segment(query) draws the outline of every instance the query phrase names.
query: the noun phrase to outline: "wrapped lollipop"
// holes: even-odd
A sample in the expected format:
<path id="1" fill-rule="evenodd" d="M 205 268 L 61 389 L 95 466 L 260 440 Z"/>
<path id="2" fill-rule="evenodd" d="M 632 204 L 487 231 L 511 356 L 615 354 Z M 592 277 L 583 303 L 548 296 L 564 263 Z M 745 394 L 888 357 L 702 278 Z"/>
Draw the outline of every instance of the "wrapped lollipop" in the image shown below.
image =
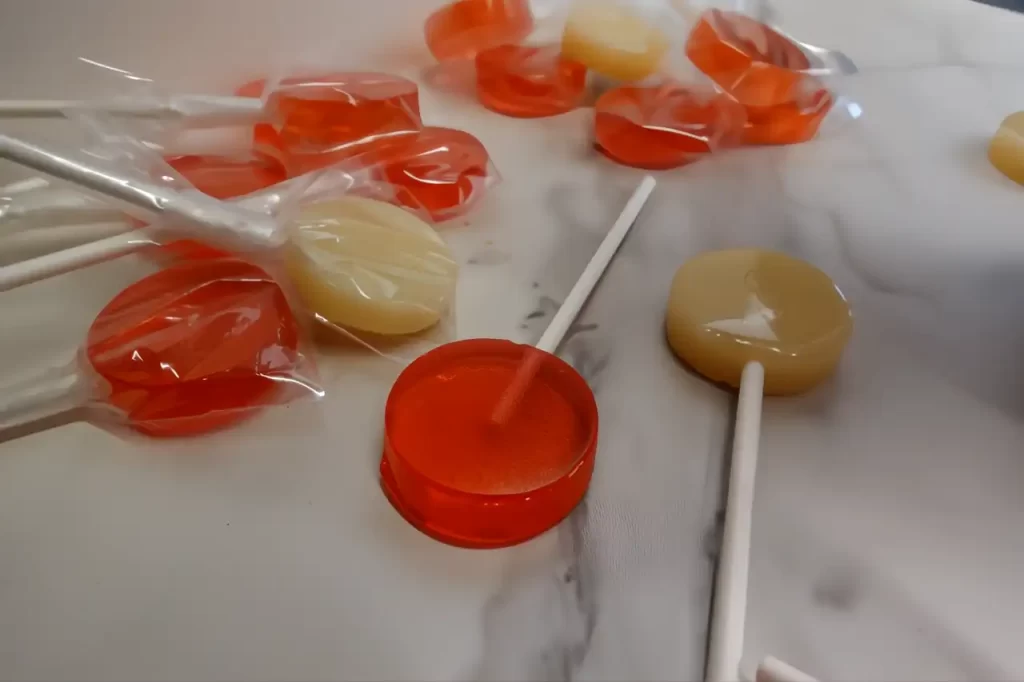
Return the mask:
<path id="1" fill-rule="evenodd" d="M 710 682 L 729 682 L 738 679 L 745 623 L 750 536 L 763 395 L 793 395 L 811 390 L 834 372 L 852 332 L 852 317 L 847 301 L 829 277 L 813 266 L 780 253 L 744 249 L 704 253 L 681 266 L 672 283 L 665 321 L 668 343 L 678 357 L 707 379 L 739 391 L 721 552 L 716 575 L 706 679 Z M 759 680 L 805 680 L 798 671 L 769 658 L 758 672 Z"/>
<path id="2" fill-rule="evenodd" d="M 856 72 L 856 66 L 842 53 L 802 43 L 788 36 L 779 29 L 737 12 L 710 9 L 699 16 L 686 41 L 686 55 L 695 66 L 747 110 L 747 120 L 743 134 L 744 144 L 789 144 L 802 142 L 814 138 L 825 118 L 834 110 L 843 117 L 856 118 L 860 109 L 835 93 L 826 81 L 828 77 Z"/>
<path id="3" fill-rule="evenodd" d="M 232 425 L 266 408 L 302 398 L 322 395 L 298 319 L 294 315 L 282 288 L 262 269 L 243 260 L 210 260 L 174 264 L 129 286 L 106 305 L 91 324 L 75 362 L 62 369 L 23 379 L 4 388 L 0 402 L 0 428 L 8 428 L 77 407 L 85 407 L 87 418 L 98 423 L 123 425 L 152 436 L 189 436 Z"/>
<path id="4" fill-rule="evenodd" d="M 421 331 L 444 319 L 450 309 L 458 269 L 444 241 L 418 215 L 385 202 L 395 200 L 388 186 L 377 183 L 365 172 L 352 173 L 340 168 L 328 169 L 283 183 L 271 189 L 228 204 L 206 196 L 182 183 L 174 187 L 59 155 L 14 138 L 0 136 L 0 155 L 118 201 L 150 225 L 119 236 L 0 268 L 0 291 L 152 246 L 189 239 L 229 251 L 252 253 L 271 260 L 283 260 L 301 298 L 316 318 L 335 327 L 387 335 L 408 334 Z M 166 167 L 156 175 L 173 179 Z"/>

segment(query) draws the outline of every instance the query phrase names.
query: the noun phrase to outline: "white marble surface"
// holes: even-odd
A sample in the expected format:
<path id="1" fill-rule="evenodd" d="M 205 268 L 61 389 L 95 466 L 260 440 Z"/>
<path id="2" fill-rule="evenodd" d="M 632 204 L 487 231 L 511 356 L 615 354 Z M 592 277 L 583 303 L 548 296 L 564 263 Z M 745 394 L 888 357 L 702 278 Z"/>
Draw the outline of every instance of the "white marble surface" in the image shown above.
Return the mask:
<path id="1" fill-rule="evenodd" d="M 700 250 L 737 245 L 771 246 L 808 259 L 830 272 L 856 306 L 856 333 L 836 379 L 811 396 L 767 402 L 755 514 L 747 651 L 750 662 L 770 652 L 829 680 L 1021 679 L 1024 653 L 1017 643 L 1024 608 L 1020 486 L 1024 479 L 1024 317 L 1015 295 L 1024 282 L 1023 191 L 986 165 L 983 142 L 1006 112 L 1024 108 L 1024 18 L 962 0 L 784 1 L 775 16 L 793 35 L 845 51 L 863 70 L 839 84 L 864 107 L 863 121 L 803 147 L 733 152 L 659 177 L 659 188 L 562 353 L 590 379 L 601 408 L 602 434 L 595 479 L 585 505 L 559 528 L 519 548 L 486 552 L 459 551 L 429 540 L 405 524 L 379 494 L 376 476 L 382 407 L 395 368 L 353 353 L 328 352 L 320 364 L 331 394 L 325 402 L 273 412 L 242 429 L 188 441 L 155 442 L 76 424 L 0 444 L 0 679 L 23 680 L 694 680 L 701 675 L 722 460 L 730 421 L 730 398 L 679 367 L 662 343 L 661 311 L 673 269 Z M 284 54 L 415 74 L 427 63 L 417 30 L 431 3 L 391 0 L 374 3 L 177 0 L 173 2 L 42 0 L 6 6 L 0 36 L 9 58 L 0 65 L 5 97 L 86 96 L 107 84 L 68 66 L 78 55 L 142 71 L 170 88 L 223 88 L 270 67 Z M 640 175 L 599 158 L 587 145 L 587 111 L 541 121 L 516 121 L 487 113 L 457 96 L 424 89 L 423 113 L 432 122 L 466 128 L 485 142 L 506 179 L 479 212 L 447 234 L 464 265 L 457 314 L 458 335 L 532 339 L 569 288 Z M 3 295 L 0 377 L 67 357 L 102 304 L 146 267 L 128 259 Z M 11 129 L 60 139 L 66 130 L 17 125 Z"/>

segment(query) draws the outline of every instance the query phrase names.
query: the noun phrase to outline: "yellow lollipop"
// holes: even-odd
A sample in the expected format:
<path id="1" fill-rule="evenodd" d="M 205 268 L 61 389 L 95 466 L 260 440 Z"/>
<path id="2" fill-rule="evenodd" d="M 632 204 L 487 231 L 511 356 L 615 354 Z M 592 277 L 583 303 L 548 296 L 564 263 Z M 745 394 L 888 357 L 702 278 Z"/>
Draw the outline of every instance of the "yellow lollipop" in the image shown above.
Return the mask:
<path id="1" fill-rule="evenodd" d="M 405 210 L 377 200 L 351 196 L 340 199 L 316 203 L 302 209 L 290 225 L 286 259 L 287 269 L 305 306 L 329 322 L 362 331 L 386 335 L 403 335 L 422 331 L 436 324 L 448 309 L 453 299 L 458 268 L 449 248 L 431 226 Z"/>
<path id="2" fill-rule="evenodd" d="M 1020 184 L 1024 184 L 1024 111 L 1014 113 L 1006 117 L 993 137 L 990 143 L 988 154 L 991 163 L 1001 172 L 1011 179 Z"/>
<path id="3" fill-rule="evenodd" d="M 629 81 L 640 80 L 654 73 L 669 47 L 669 42 L 665 33 L 630 9 L 612 0 L 599 0 L 595 2 L 577 2 L 571 9 L 562 35 L 562 53 L 564 57 L 581 63 L 595 72 L 616 80 Z"/>
<path id="4" fill-rule="evenodd" d="M 815 267 L 780 253 L 748 249 L 704 253 L 681 266 L 674 279 L 668 303 L 666 330 L 669 344 L 677 355 L 706 378 L 739 388 L 724 530 L 714 593 L 706 681 L 718 682 L 738 679 L 743 642 L 752 508 L 763 393 L 786 395 L 808 390 L 833 373 L 852 331 L 852 316 L 845 298 L 829 277 Z"/>

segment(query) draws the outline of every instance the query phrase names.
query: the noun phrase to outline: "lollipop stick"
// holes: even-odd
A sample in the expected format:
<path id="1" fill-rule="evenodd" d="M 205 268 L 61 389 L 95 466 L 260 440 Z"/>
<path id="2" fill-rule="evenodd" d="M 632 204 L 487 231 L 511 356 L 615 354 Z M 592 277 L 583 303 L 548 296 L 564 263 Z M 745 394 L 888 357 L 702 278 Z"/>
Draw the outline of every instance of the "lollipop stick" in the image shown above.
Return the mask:
<path id="1" fill-rule="evenodd" d="M 655 179 L 651 176 L 646 176 L 634 192 L 621 213 L 536 345 L 536 348 L 547 353 L 554 353 L 620 246 L 656 185 Z M 509 386 L 502 395 L 491 416 L 492 423 L 500 426 L 508 421 L 540 366 L 544 353 L 529 352 Z"/>
<path id="2" fill-rule="evenodd" d="M 764 368 L 760 363 L 750 362 L 745 366 L 741 377 L 733 442 L 723 537 L 716 577 L 710 632 L 709 651 L 705 682 L 737 682 L 744 635 L 753 501 L 764 385 Z"/>
<path id="3" fill-rule="evenodd" d="M 762 660 L 757 669 L 754 682 L 818 682 L 816 679 L 780 660 L 769 656 Z"/>
<path id="4" fill-rule="evenodd" d="M 74 365 L 68 365 L 56 371 L 49 370 L 0 388 L 0 429 L 6 429 L 57 414 L 81 404 L 86 396 L 87 386 L 81 374 Z"/>
<path id="5" fill-rule="evenodd" d="M 90 243 L 5 266 L 0 267 L 0 292 L 9 290 L 28 284 L 131 253 L 154 243 L 154 228 L 150 227 L 129 232 Z"/>
<path id="6" fill-rule="evenodd" d="M 202 124 L 213 126 L 230 123 L 258 121 L 264 108 L 259 98 L 205 95 L 177 95 L 168 98 L 127 97 L 113 98 L 107 101 L 63 100 L 0 100 L 0 118 L 62 118 L 70 111 L 80 110 L 95 111 L 121 117 L 159 119 L 168 118 L 188 118 L 191 125 Z"/>
<path id="7" fill-rule="evenodd" d="M 120 235 L 131 230 L 133 225 L 126 221 L 115 221 L 53 226 L 17 231 L 9 235 L 0 236 L 0 257 L 10 260 L 21 260 L 32 258 Z M 19 256 L 16 254 L 32 254 Z"/>

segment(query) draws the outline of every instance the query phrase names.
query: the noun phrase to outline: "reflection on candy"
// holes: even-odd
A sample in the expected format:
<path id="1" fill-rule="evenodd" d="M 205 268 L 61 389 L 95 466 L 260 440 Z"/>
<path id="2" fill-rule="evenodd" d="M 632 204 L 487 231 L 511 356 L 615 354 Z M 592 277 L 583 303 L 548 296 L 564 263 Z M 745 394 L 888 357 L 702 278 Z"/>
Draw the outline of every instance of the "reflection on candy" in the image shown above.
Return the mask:
<path id="1" fill-rule="evenodd" d="M 249 155 L 231 157 L 210 155 L 191 155 L 166 158 L 167 163 L 199 191 L 218 199 L 230 199 L 246 195 L 266 188 L 285 180 L 287 175 L 283 165 L 275 159 L 252 151 Z M 227 252 L 190 240 L 181 240 L 168 244 L 165 248 L 179 257 L 189 259 L 224 257 Z"/>
<path id="2" fill-rule="evenodd" d="M 524 541 L 556 525 L 581 501 L 593 473 L 598 433 L 598 413 L 594 397 L 582 376 L 555 355 L 500 339 L 472 339 L 446 344 L 422 356 L 404 370 L 389 394 L 385 415 L 384 457 L 381 462 L 381 484 L 389 499 L 408 521 L 429 535 L 447 543 L 474 548 L 503 547 Z M 491 412 L 517 374 L 526 352 L 543 355 L 531 384 L 509 421 L 498 428 L 491 422 Z"/>
<path id="3" fill-rule="evenodd" d="M 821 124 L 831 109 L 834 100 L 826 89 L 821 89 L 812 95 L 799 101 L 768 107 L 746 107 L 747 122 L 742 135 L 743 143 L 749 145 L 763 145 L 796 144 L 810 140 L 816 135 Z"/>
<path id="4" fill-rule="evenodd" d="M 505 45 L 480 52 L 475 59 L 478 98 L 485 107 L 502 114 L 519 117 L 536 117 L 557 115 L 575 109 L 583 100 L 586 82 L 586 67 L 561 56 L 559 48 L 555 46 L 535 47 Z"/>
<path id="5" fill-rule="evenodd" d="M 437 60 L 460 59 L 471 59 L 482 50 L 501 45 L 518 43 L 530 33 L 533 27 L 533 20 L 527 0 L 457 0 L 432 13 L 425 22 L 424 30 L 427 47 Z"/>
<path id="6" fill-rule="evenodd" d="M 293 177 L 340 161 L 362 152 L 374 141 L 389 139 L 418 131 L 422 126 L 417 85 L 407 79 L 388 74 L 368 72 L 351 72 L 287 78 L 275 84 L 275 91 L 268 95 L 267 109 L 274 122 L 255 125 L 254 144 L 257 151 L 281 160 Z M 264 81 L 255 81 L 241 86 L 236 94 L 245 95 L 264 88 Z"/>
<path id="7" fill-rule="evenodd" d="M 595 136 L 598 149 L 617 162 L 632 166 L 650 169 L 663 169 L 675 167 L 700 159 L 707 153 L 737 143 L 745 120 L 743 108 L 726 95 L 686 88 L 674 83 L 648 87 L 625 86 L 606 91 L 595 104 Z"/>
<path id="8" fill-rule="evenodd" d="M 738 387 L 743 369 L 749 362 L 759 362 L 764 368 L 766 395 L 794 394 L 810 389 L 833 373 L 852 331 L 852 316 L 845 298 L 828 276 L 809 264 L 775 252 L 747 249 L 708 252 L 683 264 L 673 280 L 666 313 L 667 340 L 676 355 L 709 380 Z"/>
<path id="9" fill-rule="evenodd" d="M 446 244 L 429 225 L 407 211 L 383 202 L 359 197 L 347 197 L 311 205 L 303 209 L 290 225 L 290 240 L 287 253 L 287 269 L 305 305 L 319 317 L 332 324 L 376 334 L 401 335 L 422 331 L 437 323 L 452 303 L 457 275 L 457 266 Z"/>
<path id="10" fill-rule="evenodd" d="M 105 307 L 90 327 L 85 354 L 96 373 L 109 384 L 108 402 L 126 413 L 130 426 L 150 435 L 165 436 L 191 435 L 228 425 L 248 416 L 254 409 L 274 403 L 299 363 L 299 328 L 280 287 L 261 269 L 239 260 L 210 260 L 179 263 L 144 279 L 124 290 Z"/>
<path id="11" fill-rule="evenodd" d="M 816 78 L 801 72 L 811 67 L 807 57 L 795 43 L 760 22 L 739 13 L 717 10 L 709 10 L 703 14 L 689 36 L 686 45 L 686 53 L 691 62 L 743 105 L 754 107 L 769 107 L 794 102 L 819 89 Z"/>
<path id="12" fill-rule="evenodd" d="M 994 167 L 1011 179 L 1020 184 L 1024 184 L 1024 112 L 1016 112 L 1005 118 L 990 142 L 988 153 L 989 158 Z"/>
<path id="13" fill-rule="evenodd" d="M 563 32 L 562 41 L 562 53 L 565 58 L 581 63 L 591 70 L 615 80 L 630 81 L 641 80 L 655 72 L 668 48 L 669 42 L 664 32 L 628 8 L 612 0 L 605 0 L 596 2 L 579 2 L 572 7 Z"/>

